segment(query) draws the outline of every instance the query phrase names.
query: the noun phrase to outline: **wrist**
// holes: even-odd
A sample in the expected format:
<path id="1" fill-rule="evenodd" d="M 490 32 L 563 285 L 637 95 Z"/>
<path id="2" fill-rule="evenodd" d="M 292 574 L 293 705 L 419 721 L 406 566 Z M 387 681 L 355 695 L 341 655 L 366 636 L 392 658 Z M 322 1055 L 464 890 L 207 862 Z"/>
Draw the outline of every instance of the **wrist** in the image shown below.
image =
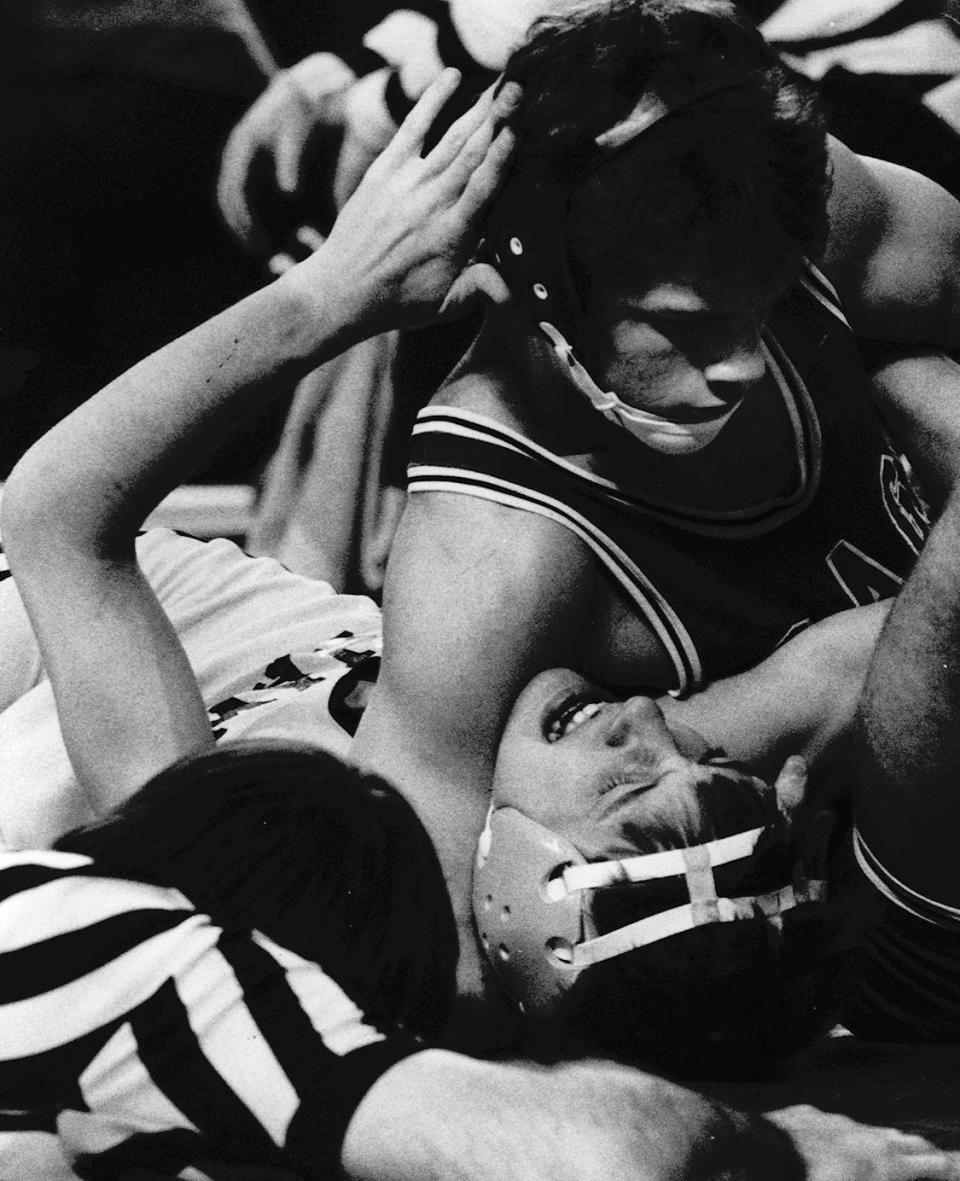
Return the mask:
<path id="1" fill-rule="evenodd" d="M 715 1140 L 708 1155 L 710 1165 L 720 1176 L 732 1175 L 763 1181 L 774 1176 L 780 1181 L 806 1181 L 807 1173 L 806 1162 L 791 1133 L 766 1116 L 757 1114 L 748 1114 L 720 1106 L 720 1124 L 725 1125 L 725 1133 L 715 1132 Z"/>
<path id="2" fill-rule="evenodd" d="M 333 265 L 325 243 L 316 251 L 276 280 L 267 290 L 274 289 L 283 300 L 285 321 L 289 324 L 294 348 L 305 356 L 319 360 L 335 355 L 373 333 L 373 313 L 377 305 L 377 296 L 357 274 L 347 275 L 341 266 Z"/>

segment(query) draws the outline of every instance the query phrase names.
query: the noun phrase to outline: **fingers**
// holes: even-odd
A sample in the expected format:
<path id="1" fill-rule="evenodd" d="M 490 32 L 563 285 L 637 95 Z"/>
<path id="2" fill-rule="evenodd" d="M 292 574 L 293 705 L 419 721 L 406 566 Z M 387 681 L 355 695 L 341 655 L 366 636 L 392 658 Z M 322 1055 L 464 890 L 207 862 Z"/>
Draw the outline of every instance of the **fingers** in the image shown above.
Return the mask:
<path id="1" fill-rule="evenodd" d="M 495 127 L 499 125 L 511 117 L 519 105 L 522 95 L 522 87 L 517 83 L 511 81 L 503 85 L 495 96 L 492 117 Z"/>
<path id="2" fill-rule="evenodd" d="M 450 127 L 440 142 L 427 157 L 427 163 L 438 172 L 456 160 L 460 171 L 468 175 L 483 161 L 496 134 L 497 129 L 515 110 L 522 95 L 520 85 L 510 82 L 494 98 L 494 86 L 489 87 L 466 113 Z"/>
<path id="3" fill-rule="evenodd" d="M 791 755 L 785 762 L 774 784 L 778 804 L 787 815 L 791 815 L 802 802 L 806 793 L 808 770 L 807 762 L 800 755 Z"/>
<path id="4" fill-rule="evenodd" d="M 804 1160 L 810 1181 L 960 1181 L 957 1154 L 940 1150 L 923 1137 L 893 1129 L 861 1124 L 845 1116 L 828 1113 L 803 1105 L 768 1113 L 767 1118 L 788 1132 Z"/>
<path id="5" fill-rule="evenodd" d="M 224 220 L 233 233 L 245 243 L 252 234 L 252 220 L 246 198 L 245 186 L 251 163 L 253 151 L 251 144 L 242 127 L 237 127 L 230 136 L 224 150 L 217 186 L 217 201 Z"/>
<path id="6" fill-rule="evenodd" d="M 292 255 L 287 252 L 277 252 L 268 259 L 267 268 L 270 273 L 278 277 L 295 266 L 297 261 Z"/>
<path id="7" fill-rule="evenodd" d="M 484 263 L 471 265 L 464 274 L 469 277 L 469 281 L 477 292 L 482 294 L 493 303 L 503 305 L 511 301 L 512 295 L 507 285 L 498 271 L 492 265 Z"/>
<path id="8" fill-rule="evenodd" d="M 453 68 L 446 68 L 430 85 L 404 120 L 387 149 L 388 152 L 399 154 L 419 154 L 425 139 L 438 115 L 458 86 L 461 76 L 460 71 Z"/>
<path id="9" fill-rule="evenodd" d="M 323 245 L 325 239 L 323 234 L 314 227 L 306 224 L 298 228 L 295 235 L 298 242 L 307 249 L 311 253 Z"/>
<path id="10" fill-rule="evenodd" d="M 505 178 L 515 145 L 515 138 L 510 128 L 503 128 L 484 155 L 469 171 L 469 177 L 457 205 L 459 214 L 468 222 L 484 209 Z"/>
<path id="11" fill-rule="evenodd" d="M 299 185 L 302 160 L 307 131 L 302 122 L 291 118 L 286 125 L 278 138 L 275 157 L 275 174 L 278 187 L 282 193 L 295 194 Z"/>
<path id="12" fill-rule="evenodd" d="M 307 254 L 311 254 L 321 247 L 325 240 L 324 235 L 314 227 L 307 225 L 303 225 L 297 229 L 294 236 L 298 244 L 306 249 Z M 289 251 L 280 251 L 273 254 L 267 261 L 267 269 L 272 274 L 279 277 L 302 260 L 303 255 L 299 258 Z"/>
<path id="13" fill-rule="evenodd" d="M 494 87 L 490 85 L 478 98 L 465 113 L 452 124 L 426 158 L 427 162 L 434 171 L 440 172 L 457 157 L 471 139 L 478 134 L 488 142 L 492 137 L 492 124 L 490 117 L 494 103 L 493 91 Z"/>
<path id="14" fill-rule="evenodd" d="M 960 1174 L 956 1160 L 952 1159 L 953 1155 L 940 1150 L 927 1139 L 919 1135 L 907 1133 L 894 1129 L 887 1129 L 884 1133 L 889 1154 L 893 1154 L 888 1163 L 886 1175 L 890 1180 L 901 1179 L 905 1181 L 922 1178 L 926 1181 L 954 1181 Z"/>
<path id="15" fill-rule="evenodd" d="M 960 1168 L 950 1155 L 927 1144 L 923 1151 L 899 1153 L 893 1160 L 889 1160 L 878 1175 L 884 1181 L 956 1181 L 960 1175 Z"/>

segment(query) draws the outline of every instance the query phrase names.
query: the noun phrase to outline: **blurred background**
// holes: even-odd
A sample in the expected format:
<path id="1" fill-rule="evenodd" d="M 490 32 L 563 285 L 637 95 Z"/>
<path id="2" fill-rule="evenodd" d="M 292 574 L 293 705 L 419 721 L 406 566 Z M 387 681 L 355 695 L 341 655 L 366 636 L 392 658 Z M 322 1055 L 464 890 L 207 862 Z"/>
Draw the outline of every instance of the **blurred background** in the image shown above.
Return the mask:
<path id="1" fill-rule="evenodd" d="M 0 481 L 22 451 L 54 421 L 140 357 L 273 277 L 278 250 L 293 258 L 306 248 L 295 234 L 301 224 L 322 228 L 404 111 L 444 62 L 462 67 L 475 90 L 492 74 L 546 0 L 417 0 L 403 7 L 362 0 L 0 0 Z M 854 149 L 916 167 L 960 195 L 960 0 L 741 0 L 790 64 L 818 83 L 833 131 Z M 383 480 L 402 485 L 404 428 L 470 334 L 465 331 L 447 343 L 370 355 L 362 379 L 373 384 L 390 368 L 388 410 L 400 426 L 386 432 Z M 286 409 L 280 405 L 234 440 L 194 480 L 256 486 L 281 430 Z M 295 117 L 313 129 L 303 133 L 294 192 L 281 192 L 275 180 L 277 127 Z M 258 227 L 246 230 L 218 206 L 217 191 L 225 144 L 239 125 L 242 143 L 233 142 L 234 204 L 240 187 Z M 268 91 L 276 101 L 252 128 L 242 122 Z"/>

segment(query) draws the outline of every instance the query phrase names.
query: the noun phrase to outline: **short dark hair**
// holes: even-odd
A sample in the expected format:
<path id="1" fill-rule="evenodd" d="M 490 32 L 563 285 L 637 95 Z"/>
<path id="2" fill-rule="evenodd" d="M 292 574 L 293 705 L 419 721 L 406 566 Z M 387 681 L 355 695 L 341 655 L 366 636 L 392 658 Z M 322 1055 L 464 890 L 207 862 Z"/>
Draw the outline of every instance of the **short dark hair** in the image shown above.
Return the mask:
<path id="1" fill-rule="evenodd" d="M 446 1023 L 454 995 L 457 936 L 444 878 L 429 838 L 409 803 L 383 779 L 364 773 L 321 750 L 267 744 L 244 744 L 183 760 L 160 774 L 101 822 L 64 835 L 55 848 L 91 856 L 102 873 L 177 888 L 226 930 L 258 930 L 279 944 L 320 965 L 371 1018 L 436 1036 Z"/>
<path id="2" fill-rule="evenodd" d="M 518 137 L 517 159 L 536 155 L 550 160 L 559 180 L 569 183 L 596 136 L 626 116 L 645 93 L 658 94 L 674 111 L 589 176 L 574 192 L 569 206 L 568 243 L 573 271 L 584 296 L 597 276 L 616 285 L 644 273 L 652 266 L 705 257 L 718 272 L 746 262 L 764 270 L 790 252 L 815 257 L 821 252 L 827 233 L 828 158 L 824 125 L 808 85 L 788 71 L 749 19 L 729 0 L 594 0 L 536 22 L 526 42 L 509 58 L 504 77 L 524 85 L 524 100 L 511 123 Z M 689 99 L 714 81 L 718 88 L 698 99 Z"/>
<path id="3" fill-rule="evenodd" d="M 849 822 L 840 803 L 808 808 L 792 823 L 779 814 L 773 789 L 748 775 L 710 774 L 706 767 L 696 806 L 676 819 L 645 817 L 642 823 L 623 822 L 619 839 L 641 854 L 691 845 L 763 825 L 766 830 L 750 860 L 717 867 L 713 872 L 720 897 L 744 897 L 768 893 L 790 883 L 799 862 L 810 877 L 826 877 L 829 891 L 822 901 L 804 903 L 783 915 L 780 928 L 760 918 L 704 925 L 599 963 L 583 972 L 567 995 L 553 1031 L 582 1052 L 598 1051 L 686 1078 L 759 1077 L 774 1072 L 783 1059 L 831 1028 L 852 991 L 864 958 L 866 938 L 881 914 L 876 893 L 865 888 L 854 862 Z M 600 889 L 593 895 L 592 914 L 599 935 L 688 901 L 685 885 L 673 879 Z M 694 812 L 703 818 L 693 832 Z"/>

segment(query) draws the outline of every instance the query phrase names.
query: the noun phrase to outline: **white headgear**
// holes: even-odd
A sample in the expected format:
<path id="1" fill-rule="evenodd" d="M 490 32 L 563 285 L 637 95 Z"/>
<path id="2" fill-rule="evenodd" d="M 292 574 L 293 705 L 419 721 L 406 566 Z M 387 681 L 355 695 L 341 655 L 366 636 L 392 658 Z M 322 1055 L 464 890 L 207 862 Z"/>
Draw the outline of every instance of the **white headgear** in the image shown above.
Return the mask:
<path id="1" fill-rule="evenodd" d="M 756 919 L 778 925 L 783 913 L 802 903 L 821 900 L 826 888 L 822 880 L 808 880 L 796 871 L 795 880 L 774 891 L 760 895 L 733 898 L 718 896 L 713 869 L 751 857 L 765 828 L 758 827 L 695 846 L 590 864 L 572 843 L 512 807 L 491 808 L 478 847 L 473 883 L 474 920 L 484 952 L 503 988 L 523 1012 L 533 1017 L 549 1017 L 581 973 L 597 963 L 703 925 Z M 601 935 L 597 932 L 592 913 L 592 900 L 596 890 L 672 877 L 685 881 L 689 901 Z"/>

